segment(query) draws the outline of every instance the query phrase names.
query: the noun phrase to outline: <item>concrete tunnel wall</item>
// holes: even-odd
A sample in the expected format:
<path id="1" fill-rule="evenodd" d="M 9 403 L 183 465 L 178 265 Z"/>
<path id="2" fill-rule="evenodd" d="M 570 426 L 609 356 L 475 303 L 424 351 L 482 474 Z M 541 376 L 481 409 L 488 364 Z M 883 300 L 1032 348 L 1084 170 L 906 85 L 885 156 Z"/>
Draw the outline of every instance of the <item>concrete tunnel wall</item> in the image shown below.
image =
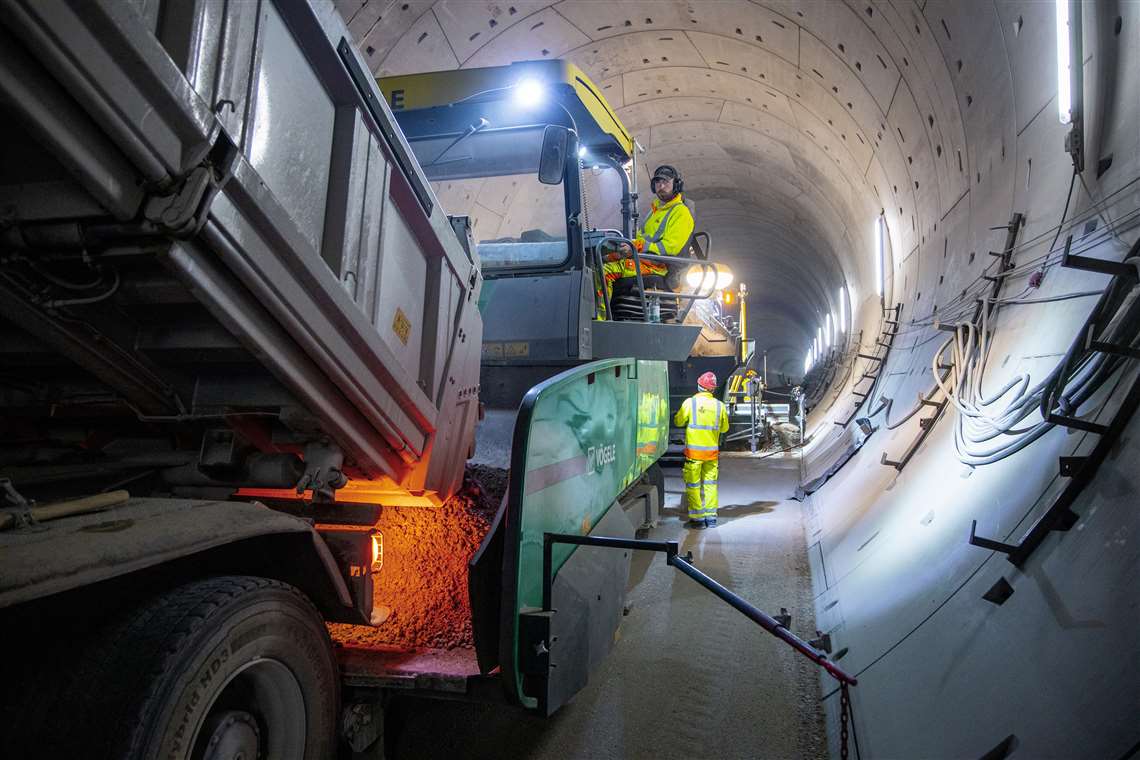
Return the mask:
<path id="1" fill-rule="evenodd" d="M 566 58 L 591 75 L 648 152 L 640 165 L 674 164 L 681 170 L 701 228 L 713 233 L 714 251 L 750 286 L 749 327 L 773 369 L 798 378 L 814 332 L 847 284 L 857 299 L 843 349 L 871 348 L 883 325 L 874 283 L 873 220 L 882 209 L 890 237 L 885 303 L 902 303 L 903 319 L 875 394 L 898 400 L 870 438 L 834 424 L 855 410 L 853 390 L 872 363 L 846 361 L 808 421 L 814 437 L 804 454 L 805 480 L 813 480 L 860 444 L 852 459 L 805 502 L 819 629 L 830 632 L 842 666 L 860 675 L 853 697 L 861 750 L 869 757 L 979 757 L 1012 735 L 1017 757 L 1119 757 L 1140 738 L 1140 658 L 1136 478 L 1140 468 L 1136 421 L 1074 508 L 1081 520 L 1069 533 L 1054 533 L 1020 569 L 966 541 L 974 518 L 980 535 L 1016 542 L 1062 486 L 1056 457 L 1089 450 L 1095 437 L 1058 427 L 1007 460 L 977 467 L 961 463 L 953 440 L 959 412 L 949 408 L 902 471 L 879 462 L 898 458 L 919 433 L 920 413 L 901 423 L 919 393 L 932 390 L 931 359 L 946 334 L 933 329 L 932 319 L 962 314 L 964 294 L 992 269 L 1013 212 L 1024 214 L 1013 262 L 1021 265 L 1047 256 L 1067 204 L 1065 231 L 1085 255 L 1120 260 L 1136 236 L 1140 167 L 1140 3 L 1104 1 L 1084 5 L 1086 168 L 1067 203 L 1071 167 L 1058 112 L 1053 2 L 611 2 L 335 0 L 377 75 L 503 64 L 525 59 Z M 1095 298 L 1002 307 L 997 316 L 985 386 L 993 389 L 1020 372 L 1040 381 L 1058 361 Z M 1105 276 L 1060 268 L 1052 264 L 1034 298 L 1104 288 Z M 980 598 L 1001 577 L 1015 592 L 1002 606 Z M 1106 420 L 1122 393 L 1109 384 L 1083 412 L 1107 403 Z M 837 695 L 823 682 L 834 748 L 838 724 Z M 1002 297 L 1017 296 L 1028 286 L 1027 273 L 1003 286 Z"/>

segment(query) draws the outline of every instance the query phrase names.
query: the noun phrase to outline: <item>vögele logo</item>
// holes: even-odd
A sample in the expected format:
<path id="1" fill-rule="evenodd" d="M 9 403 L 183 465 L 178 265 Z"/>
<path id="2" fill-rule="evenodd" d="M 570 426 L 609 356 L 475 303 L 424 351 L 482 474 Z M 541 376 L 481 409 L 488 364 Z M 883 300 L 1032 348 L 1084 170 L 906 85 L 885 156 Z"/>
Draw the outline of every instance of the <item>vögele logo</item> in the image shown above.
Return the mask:
<path id="1" fill-rule="evenodd" d="M 611 443 L 603 446 L 592 446 L 587 449 L 587 467 L 588 471 L 600 471 L 607 465 L 614 463 L 616 460 L 616 444 Z"/>

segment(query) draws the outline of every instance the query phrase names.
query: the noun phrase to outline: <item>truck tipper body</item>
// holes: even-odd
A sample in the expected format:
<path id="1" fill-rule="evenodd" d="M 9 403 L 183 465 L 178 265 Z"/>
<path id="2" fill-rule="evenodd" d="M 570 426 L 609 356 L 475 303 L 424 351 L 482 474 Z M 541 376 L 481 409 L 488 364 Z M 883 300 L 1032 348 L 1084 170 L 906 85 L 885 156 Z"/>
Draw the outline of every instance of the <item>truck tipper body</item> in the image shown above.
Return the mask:
<path id="1" fill-rule="evenodd" d="M 535 348 L 538 361 L 510 361 L 513 276 L 503 271 L 498 302 L 486 299 L 480 251 L 461 203 L 440 207 L 441 178 L 428 176 L 330 3 L 73 0 L 0 0 L 0 621 L 27 656 L 3 664 L 4 747 L 19 756 L 199 757 L 206 746 L 236 747 L 252 756 L 322 758 L 375 746 L 384 690 L 504 700 L 549 714 L 571 697 L 610 648 L 624 598 L 629 556 L 561 545 L 549 574 L 559 614 L 536 613 L 543 593 L 542 536 L 547 532 L 629 536 L 655 519 L 662 488 L 653 468 L 667 439 L 667 357 L 590 353 L 593 269 L 579 238 L 557 275 L 572 283 L 575 315 L 553 359 Z M 380 526 L 384 510 L 420 509 L 428 522 L 472 490 L 464 476 L 484 413 L 480 383 L 496 366 L 523 370 L 507 383 L 512 399 L 481 434 L 511 480 L 461 581 L 469 644 L 455 651 L 336 645 L 336 626 L 382 626 L 390 611 L 376 603 L 377 577 L 393 570 Z M 554 180 L 578 187 L 577 162 L 570 154 Z M 607 346 L 652 327 L 614 324 Z M 670 325 L 669 350 L 687 353 L 686 328 Z M 481 309 L 501 315 L 488 353 Z"/>
<path id="2" fill-rule="evenodd" d="M 0 314 L 18 330 L 5 330 L 8 367 L 19 366 L 23 387 L 5 386 L 6 408 L 21 408 L 29 428 L 50 426 L 57 435 L 80 435 L 92 418 L 124 418 L 113 452 L 95 442 L 87 447 L 107 470 L 120 460 L 160 468 L 177 494 L 229 483 L 292 487 L 299 467 L 317 490 L 340 486 L 339 478 L 367 479 L 378 503 L 414 495 L 438 504 L 456 492 L 470 447 L 476 418 L 480 324 L 476 306 L 481 279 L 462 224 L 453 227 L 378 101 L 350 75 L 359 63 L 327 8 L 324 17 L 305 4 L 287 14 L 272 3 L 206 4 L 157 3 L 144 16 L 129 3 L 28 3 L 5 6 L 4 269 L 0 285 Z M 157 439 L 228 420 L 246 432 L 181 450 L 207 459 L 205 470 L 165 473 L 179 454 Z M 242 461 L 242 448 L 277 449 L 271 463 Z"/>

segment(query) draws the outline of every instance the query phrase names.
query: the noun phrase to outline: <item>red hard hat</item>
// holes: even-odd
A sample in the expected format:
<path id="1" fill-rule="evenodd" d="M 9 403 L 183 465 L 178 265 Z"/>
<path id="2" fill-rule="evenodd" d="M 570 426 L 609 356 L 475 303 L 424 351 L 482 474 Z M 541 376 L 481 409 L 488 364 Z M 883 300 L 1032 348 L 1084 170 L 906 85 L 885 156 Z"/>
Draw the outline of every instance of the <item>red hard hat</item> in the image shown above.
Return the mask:
<path id="1" fill-rule="evenodd" d="M 697 383 L 698 387 L 708 390 L 712 390 L 716 388 L 717 384 L 717 380 L 716 376 L 713 372 L 709 371 L 704 373 L 698 378 Z"/>

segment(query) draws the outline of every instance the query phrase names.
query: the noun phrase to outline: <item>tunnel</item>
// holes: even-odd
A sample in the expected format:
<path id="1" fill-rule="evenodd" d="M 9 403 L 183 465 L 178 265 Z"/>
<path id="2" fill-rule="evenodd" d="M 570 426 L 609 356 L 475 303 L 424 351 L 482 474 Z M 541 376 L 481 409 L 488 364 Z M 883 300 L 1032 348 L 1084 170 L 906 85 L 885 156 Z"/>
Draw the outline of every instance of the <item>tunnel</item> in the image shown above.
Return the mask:
<path id="1" fill-rule="evenodd" d="M 816 629 L 828 635 L 835 660 L 860 680 L 850 694 L 862 757 L 1131 757 L 1140 745 L 1140 651 L 1136 487 L 1140 458 L 1132 415 L 1135 351 L 1118 343 L 1134 317 L 1118 283 L 1133 282 L 1140 201 L 1140 4 L 1123 0 L 1080 3 L 899 0 L 892 2 L 659 2 L 335 0 L 364 60 L 379 77 L 549 59 L 567 60 L 584 70 L 638 141 L 637 179 L 644 189 L 660 163 L 678 168 L 700 229 L 710 233 L 713 253 L 749 287 L 747 330 L 772 373 L 803 389 L 809 405 L 798 483 Z M 843 713 L 833 681 L 819 681 L 831 750 L 837 758 Z M 508 199 L 512 208 L 534 202 L 525 196 Z"/>

